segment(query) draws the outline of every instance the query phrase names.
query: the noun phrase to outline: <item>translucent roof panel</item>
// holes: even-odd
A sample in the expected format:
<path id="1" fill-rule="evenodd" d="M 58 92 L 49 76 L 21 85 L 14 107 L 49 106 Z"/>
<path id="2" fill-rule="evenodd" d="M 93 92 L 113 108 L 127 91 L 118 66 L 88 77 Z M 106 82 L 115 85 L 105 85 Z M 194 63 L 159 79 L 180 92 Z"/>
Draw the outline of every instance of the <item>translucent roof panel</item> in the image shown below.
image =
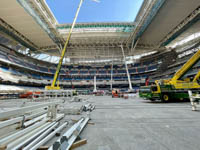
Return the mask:
<path id="1" fill-rule="evenodd" d="M 81 8 L 79 16 L 77 20 L 77 22 L 81 23 L 96 22 L 133 22 L 143 2 L 143 0 L 98 0 L 101 2 L 99 3 L 95 2 L 91 0 L 84 0 L 83 4 Z M 74 17 L 80 0 L 46 0 L 46 1 L 57 20 L 60 24 L 68 23 L 72 23 Z"/>

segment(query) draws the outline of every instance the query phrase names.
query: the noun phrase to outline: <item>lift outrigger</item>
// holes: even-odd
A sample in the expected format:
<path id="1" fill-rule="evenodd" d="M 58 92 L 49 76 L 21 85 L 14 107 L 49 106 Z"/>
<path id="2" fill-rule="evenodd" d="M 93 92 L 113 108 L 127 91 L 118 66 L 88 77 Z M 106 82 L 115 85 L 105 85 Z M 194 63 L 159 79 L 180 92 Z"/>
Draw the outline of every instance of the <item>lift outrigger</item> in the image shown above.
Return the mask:
<path id="1" fill-rule="evenodd" d="M 171 100 L 180 100 L 189 99 L 188 90 L 190 90 L 194 92 L 196 92 L 200 91 L 200 78 L 199 80 L 200 75 L 200 71 L 197 72 L 197 74 L 189 75 L 189 73 L 193 71 L 193 68 L 197 66 L 200 62 L 200 50 L 198 50 L 183 66 L 179 69 L 171 79 L 157 80 L 156 80 L 154 85 L 148 86 L 144 86 L 140 88 L 139 93 L 140 97 L 151 100 L 153 101 L 158 99 L 164 101 L 162 102 L 167 102 Z"/>

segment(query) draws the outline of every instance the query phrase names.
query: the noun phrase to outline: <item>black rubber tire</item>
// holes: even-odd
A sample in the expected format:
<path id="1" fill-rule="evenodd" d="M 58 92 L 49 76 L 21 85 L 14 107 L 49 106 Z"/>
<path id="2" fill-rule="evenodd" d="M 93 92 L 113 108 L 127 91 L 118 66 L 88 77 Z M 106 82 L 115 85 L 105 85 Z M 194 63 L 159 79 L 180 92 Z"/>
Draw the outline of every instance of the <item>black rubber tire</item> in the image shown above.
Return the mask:
<path id="1" fill-rule="evenodd" d="M 170 101 L 170 96 L 167 94 L 163 94 L 162 96 L 162 100 L 161 98 L 162 102 L 164 102 L 166 103 Z"/>

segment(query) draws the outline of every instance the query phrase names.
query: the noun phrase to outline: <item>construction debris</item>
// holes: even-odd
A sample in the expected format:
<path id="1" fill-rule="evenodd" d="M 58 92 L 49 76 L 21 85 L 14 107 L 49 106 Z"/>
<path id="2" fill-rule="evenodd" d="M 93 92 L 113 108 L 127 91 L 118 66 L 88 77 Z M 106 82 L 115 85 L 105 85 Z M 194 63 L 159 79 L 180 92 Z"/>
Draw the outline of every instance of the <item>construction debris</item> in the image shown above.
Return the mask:
<path id="1" fill-rule="evenodd" d="M 38 150 L 48 150 L 50 148 L 47 146 L 42 146 L 37 149 Z"/>
<path id="2" fill-rule="evenodd" d="M 4 145 L 2 146 L 0 146 L 0 150 L 6 150 L 8 148 Z"/>
<path id="3" fill-rule="evenodd" d="M 95 108 L 95 106 L 90 103 L 88 103 L 83 105 L 82 103 L 78 104 L 80 103 L 76 104 L 78 103 L 69 103 L 69 105 L 60 106 L 58 109 L 60 113 L 64 113 L 66 115 L 79 115 L 83 113 L 81 112 L 85 112 L 89 111 L 90 112 L 94 110 Z"/>
<path id="4" fill-rule="evenodd" d="M 75 96 L 69 101 L 72 102 L 87 102 L 87 99 L 88 101 L 91 96 L 85 96 L 81 95 L 83 96 L 78 95 L 80 96 Z"/>
<path id="5" fill-rule="evenodd" d="M 85 144 L 87 144 L 87 140 L 85 139 L 81 140 L 80 140 L 72 144 L 71 148 L 69 149 L 71 150 L 81 146 Z"/>
<path id="6" fill-rule="evenodd" d="M 74 96 L 71 101 L 72 102 L 81 102 L 83 99 L 82 98 L 78 96 Z"/>
<path id="7" fill-rule="evenodd" d="M 83 106 L 83 111 L 88 112 L 86 111 L 90 111 L 90 112 L 94 110 L 95 108 L 95 106 L 90 103 Z"/>

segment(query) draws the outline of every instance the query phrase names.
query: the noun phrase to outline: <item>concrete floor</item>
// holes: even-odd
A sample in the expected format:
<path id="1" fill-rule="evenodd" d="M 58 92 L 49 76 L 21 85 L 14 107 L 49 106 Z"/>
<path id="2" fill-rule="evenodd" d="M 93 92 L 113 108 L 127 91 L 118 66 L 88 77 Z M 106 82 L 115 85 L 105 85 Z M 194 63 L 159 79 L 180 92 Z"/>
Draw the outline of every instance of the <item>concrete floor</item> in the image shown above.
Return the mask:
<path id="1" fill-rule="evenodd" d="M 91 113 L 92 122 L 96 125 L 88 125 L 81 134 L 81 138 L 84 139 L 86 138 L 88 143 L 76 149 L 79 150 L 200 150 L 200 111 L 195 112 L 191 111 L 190 103 L 154 103 L 143 100 L 139 98 L 125 99 L 116 98 L 112 98 L 107 96 L 101 97 L 91 97 L 90 101 L 96 105 L 96 109 Z"/>
<path id="2" fill-rule="evenodd" d="M 88 102 L 96 105 L 96 109 L 91 112 L 91 122 L 95 122 L 95 125 L 88 124 L 80 136 L 83 139 L 87 139 L 88 143 L 76 149 L 79 150 L 200 150 L 200 111 L 191 111 L 190 103 L 168 103 L 152 102 L 140 99 L 141 98 L 136 97 L 128 99 L 112 98 L 109 96 L 87 96 L 86 101 L 69 103 L 67 100 L 63 105 L 69 108 L 77 106 L 80 107 Z M 35 102 L 29 102 L 29 100 L 8 100 L 4 101 L 0 101 L 0 112 L 26 106 L 35 104 Z M 66 115 L 62 122 L 69 121 L 72 119 L 78 119 L 85 114 L 79 115 Z M 58 137 L 56 137 L 44 145 L 51 146 Z M 70 122 L 70 125 L 61 133 L 64 133 L 74 122 Z M 0 131 L 0 138 L 2 133 Z"/>

